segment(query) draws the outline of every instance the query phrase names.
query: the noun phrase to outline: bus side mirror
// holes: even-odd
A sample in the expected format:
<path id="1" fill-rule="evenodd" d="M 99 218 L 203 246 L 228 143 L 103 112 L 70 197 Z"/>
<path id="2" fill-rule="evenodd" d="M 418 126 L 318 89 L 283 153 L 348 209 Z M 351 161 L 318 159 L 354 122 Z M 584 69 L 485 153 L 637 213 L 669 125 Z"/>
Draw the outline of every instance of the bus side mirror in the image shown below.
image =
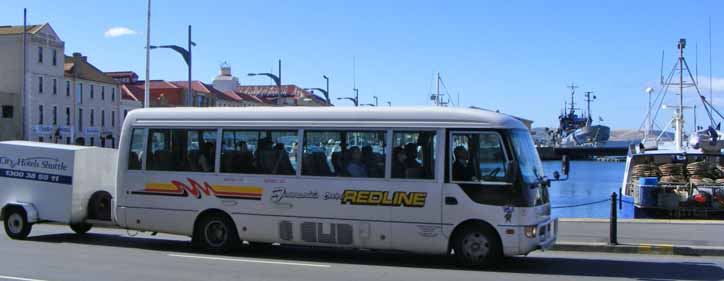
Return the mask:
<path id="1" fill-rule="evenodd" d="M 555 181 L 559 181 L 560 179 L 560 173 L 558 171 L 554 171 L 553 173 L 553 177 Z"/>

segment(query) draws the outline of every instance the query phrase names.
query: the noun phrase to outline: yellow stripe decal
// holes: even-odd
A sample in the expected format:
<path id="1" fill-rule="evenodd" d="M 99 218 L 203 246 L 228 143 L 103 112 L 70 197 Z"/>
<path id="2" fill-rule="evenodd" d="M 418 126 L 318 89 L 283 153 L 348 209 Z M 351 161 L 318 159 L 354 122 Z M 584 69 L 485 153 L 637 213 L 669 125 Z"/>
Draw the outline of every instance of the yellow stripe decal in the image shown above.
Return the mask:
<path id="1" fill-rule="evenodd" d="M 177 190 L 177 187 L 174 185 L 170 183 L 148 183 L 144 185 L 145 189 L 164 190 L 173 191 Z"/>

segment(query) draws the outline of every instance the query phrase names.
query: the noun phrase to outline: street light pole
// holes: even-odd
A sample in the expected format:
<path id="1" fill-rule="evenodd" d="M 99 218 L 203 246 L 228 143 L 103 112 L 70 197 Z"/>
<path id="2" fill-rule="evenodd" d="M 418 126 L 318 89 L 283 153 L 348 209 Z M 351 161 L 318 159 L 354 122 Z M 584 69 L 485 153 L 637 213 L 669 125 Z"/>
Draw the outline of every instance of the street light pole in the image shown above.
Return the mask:
<path id="1" fill-rule="evenodd" d="M 323 77 L 326 81 L 326 90 L 325 94 L 326 98 L 328 104 L 331 104 L 329 94 L 329 77 L 325 75 L 323 75 Z"/>
<path id="2" fill-rule="evenodd" d="M 378 106 L 378 97 L 377 96 L 373 96 L 373 97 L 375 101 L 375 106 Z"/>
<path id="3" fill-rule="evenodd" d="M 191 49 L 192 43 L 192 27 L 190 24 L 188 27 L 188 63 L 188 84 L 187 99 L 186 101 L 188 106 L 193 106 L 192 85 L 192 47 Z"/>
<path id="4" fill-rule="evenodd" d="M 391 101 L 387 101 L 388 106 L 392 107 L 391 106 Z"/>
<path id="5" fill-rule="evenodd" d="M 150 108 L 150 77 L 149 79 L 150 71 L 150 31 L 151 9 L 151 0 L 148 0 L 147 15 L 146 41 L 146 49 L 145 72 L 144 95 L 144 108 Z"/>
<path id="6" fill-rule="evenodd" d="M 185 100 L 186 104 L 192 106 L 192 90 L 191 83 L 192 75 L 191 77 L 192 70 L 191 51 L 191 47 L 196 45 L 191 39 L 191 24 L 188 27 L 188 49 L 183 49 L 185 48 L 175 45 L 161 45 L 159 46 L 149 45 L 147 50 L 159 48 L 168 48 L 173 50 L 180 54 L 186 63 L 188 67 L 188 87 L 187 96 Z M 146 84 L 148 87 L 149 83 L 147 78 Z"/>
<path id="7" fill-rule="evenodd" d="M 355 91 L 355 106 L 359 107 L 359 89 L 357 88 L 352 89 Z"/>

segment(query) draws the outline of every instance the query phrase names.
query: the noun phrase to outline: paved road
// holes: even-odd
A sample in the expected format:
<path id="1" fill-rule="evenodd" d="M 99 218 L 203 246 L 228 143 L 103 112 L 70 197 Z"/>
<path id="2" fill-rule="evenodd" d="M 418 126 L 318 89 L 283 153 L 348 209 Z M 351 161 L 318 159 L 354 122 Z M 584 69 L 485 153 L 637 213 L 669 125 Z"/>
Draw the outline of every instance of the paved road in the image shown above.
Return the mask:
<path id="1" fill-rule="evenodd" d="M 632 244 L 671 244 L 675 245 L 724 247 L 724 222 L 718 221 L 694 221 L 640 220 L 620 220 L 618 226 L 618 237 L 619 243 Z M 558 241 L 565 242 L 582 242 L 593 243 L 598 242 L 605 243 L 609 242 L 609 220 L 585 219 L 562 219 L 559 223 L 559 236 Z"/>
<path id="2" fill-rule="evenodd" d="M 469 270 L 456 267 L 451 260 L 443 257 L 371 252 L 327 250 L 316 250 L 288 247 L 275 247 L 264 252 L 241 251 L 230 255 L 212 255 L 190 251 L 187 238 L 167 235 L 152 237 L 143 234 L 130 239 L 123 230 L 91 230 L 90 234 L 83 236 L 72 235 L 68 227 L 52 225 L 35 225 L 29 241 L 14 241 L 0 234 L 0 280 L 45 280 L 49 281 L 72 280 L 266 280 L 416 280 L 593 280 L 613 278 L 626 278 L 646 280 L 724 280 L 724 260 L 711 257 L 660 256 L 556 252 L 534 253 L 527 257 L 508 258 L 503 265 L 493 269 Z"/>

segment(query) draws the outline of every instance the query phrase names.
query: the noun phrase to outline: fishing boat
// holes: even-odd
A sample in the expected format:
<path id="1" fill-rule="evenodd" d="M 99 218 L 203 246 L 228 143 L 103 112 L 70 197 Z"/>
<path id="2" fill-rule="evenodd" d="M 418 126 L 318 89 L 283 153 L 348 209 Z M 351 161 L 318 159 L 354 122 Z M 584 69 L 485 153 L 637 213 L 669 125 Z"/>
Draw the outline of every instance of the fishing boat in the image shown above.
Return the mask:
<path id="1" fill-rule="evenodd" d="M 647 116 L 647 129 L 639 145 L 631 145 L 626 159 L 625 172 L 620 192 L 620 204 L 623 217 L 681 219 L 689 218 L 706 219 L 724 219 L 724 155 L 722 151 L 724 147 L 724 137 L 719 130 L 720 124 L 714 120 L 724 118 L 700 92 L 696 80 L 689 69 L 684 56 L 686 39 L 680 39 L 677 46 L 679 53 L 677 62 L 666 79 L 661 79 L 662 88 L 659 92 L 654 103 L 658 109 L 653 113 L 650 101 Z M 695 89 L 711 122 L 708 128 L 702 129 L 694 122 L 694 132 L 688 135 L 684 133 L 684 110 L 695 108 L 684 104 L 684 91 L 687 87 Z M 652 134 L 654 124 L 654 116 L 658 115 L 659 109 L 674 109 L 671 125 L 675 130 L 673 141 L 662 141 L 663 132 L 658 136 Z M 664 97 L 671 88 L 678 88 L 678 106 L 663 105 Z"/>

